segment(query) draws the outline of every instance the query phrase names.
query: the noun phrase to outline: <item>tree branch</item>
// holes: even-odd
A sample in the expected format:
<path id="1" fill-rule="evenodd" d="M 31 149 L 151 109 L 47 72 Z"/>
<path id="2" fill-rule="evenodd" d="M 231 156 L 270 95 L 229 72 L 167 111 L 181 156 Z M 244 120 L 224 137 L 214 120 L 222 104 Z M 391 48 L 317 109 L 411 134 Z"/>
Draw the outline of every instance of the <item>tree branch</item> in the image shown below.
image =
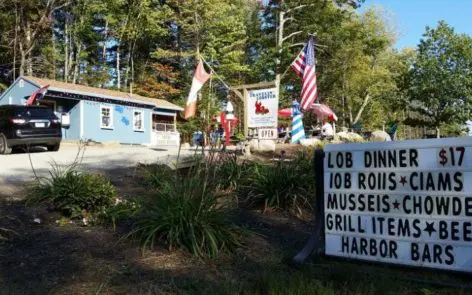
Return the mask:
<path id="1" fill-rule="evenodd" d="M 306 44 L 304 43 L 297 43 L 289 45 L 289 48 L 300 46 L 304 46 Z"/>
<path id="2" fill-rule="evenodd" d="M 303 32 L 304 31 L 296 31 L 298 32 L 294 32 L 285 37 L 282 38 L 282 41 L 284 41 L 290 38 Z"/>
<path id="3" fill-rule="evenodd" d="M 70 5 L 71 4 L 73 3 L 71 2 L 67 2 L 63 4 L 58 6 L 51 10 L 51 12 L 58 10 L 62 8 Z"/>
<path id="4" fill-rule="evenodd" d="M 42 28 L 43 24 L 48 20 L 51 13 L 52 13 L 55 0 L 48 0 L 48 1 L 44 10 L 39 20 L 31 34 L 31 40 L 34 40 L 36 36 Z M 35 42 L 31 42 L 32 47 L 34 47 L 33 44 Z"/>
<path id="5" fill-rule="evenodd" d="M 305 7 L 312 6 L 314 6 L 314 4 L 302 4 L 304 5 L 300 5 L 293 8 L 289 9 L 286 11 L 284 12 L 287 14 L 295 10 L 301 9 Z"/>
<path id="6" fill-rule="evenodd" d="M 285 18 L 283 21 L 283 25 L 284 24 L 288 21 L 292 21 L 295 19 L 292 17 L 287 17 L 289 18 Z"/>

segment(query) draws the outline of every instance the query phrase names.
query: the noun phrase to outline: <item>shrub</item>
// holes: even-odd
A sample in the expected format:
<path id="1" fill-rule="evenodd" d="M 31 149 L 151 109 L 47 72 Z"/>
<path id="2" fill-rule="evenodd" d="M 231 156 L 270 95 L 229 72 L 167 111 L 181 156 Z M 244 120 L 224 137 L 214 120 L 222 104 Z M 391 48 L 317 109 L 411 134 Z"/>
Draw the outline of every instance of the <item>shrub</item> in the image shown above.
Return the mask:
<path id="1" fill-rule="evenodd" d="M 245 139 L 244 133 L 240 132 L 239 132 L 235 134 L 235 138 L 239 141 L 244 141 Z"/>
<path id="2" fill-rule="evenodd" d="M 245 184 L 240 191 L 239 195 L 247 205 L 258 207 L 263 207 L 264 212 L 269 208 L 277 209 L 287 211 L 295 211 L 299 212 L 304 208 L 311 208 L 312 201 L 314 196 L 314 178 L 313 165 L 311 153 L 303 152 L 299 152 L 295 160 L 288 162 L 281 161 L 274 164 L 253 164 L 248 172 L 248 178 Z"/>
<path id="3" fill-rule="evenodd" d="M 55 209 L 61 211 L 63 214 L 72 218 L 84 217 L 83 214 L 92 214 L 102 212 L 115 202 L 116 191 L 113 185 L 103 175 L 88 173 L 81 173 L 75 170 L 75 166 L 63 168 L 56 165 L 50 172 L 50 177 L 38 183 L 36 187 L 33 191 L 34 194 L 30 201 L 35 202 L 47 202 L 53 205 Z"/>
<path id="4" fill-rule="evenodd" d="M 136 237 L 142 241 L 143 248 L 152 248 L 158 240 L 168 243 L 169 249 L 183 248 L 197 256 L 207 256 L 214 257 L 218 255 L 220 251 L 231 251 L 238 244 L 236 228 L 227 222 L 223 213 L 215 208 L 216 200 L 211 189 L 208 189 L 209 184 L 201 174 L 195 174 L 174 182 L 165 189 L 158 191 L 150 204 L 142 206 L 136 217 L 137 219 L 133 229 L 128 235 Z"/>

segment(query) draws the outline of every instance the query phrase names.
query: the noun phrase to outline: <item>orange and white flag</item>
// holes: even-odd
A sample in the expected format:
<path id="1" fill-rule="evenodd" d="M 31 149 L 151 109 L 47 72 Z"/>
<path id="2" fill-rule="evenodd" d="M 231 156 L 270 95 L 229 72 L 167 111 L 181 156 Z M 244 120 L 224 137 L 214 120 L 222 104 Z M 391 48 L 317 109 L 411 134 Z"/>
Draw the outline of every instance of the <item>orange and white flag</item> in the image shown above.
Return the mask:
<path id="1" fill-rule="evenodd" d="M 187 119 L 195 115 L 196 111 L 197 97 L 198 92 L 202 87 L 206 81 L 210 78 L 211 74 L 207 73 L 204 68 L 202 59 L 200 60 L 197 66 L 193 79 L 190 91 L 185 109 L 185 113 L 184 117 Z"/>

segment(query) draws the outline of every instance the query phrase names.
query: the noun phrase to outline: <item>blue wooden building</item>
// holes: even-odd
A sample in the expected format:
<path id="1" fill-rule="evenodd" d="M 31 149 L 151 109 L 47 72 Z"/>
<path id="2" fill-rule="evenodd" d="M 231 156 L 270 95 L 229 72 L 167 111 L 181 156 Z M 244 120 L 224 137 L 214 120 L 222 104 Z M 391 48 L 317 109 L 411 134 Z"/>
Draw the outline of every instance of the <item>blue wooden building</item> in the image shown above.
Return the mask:
<path id="1" fill-rule="evenodd" d="M 123 144 L 133 144 L 163 146 L 174 146 L 180 144 L 180 136 L 176 129 L 176 119 L 178 112 L 182 111 L 182 108 L 164 100 L 149 98 L 138 95 L 111 90 L 67 83 L 51 80 L 27 76 L 21 76 L 0 96 L 0 105 L 9 104 L 18 104 L 23 105 L 31 94 L 39 88 L 49 85 L 47 92 L 42 99 L 38 100 L 39 104 L 49 106 L 62 121 L 63 125 L 62 135 L 64 140 L 92 140 L 98 142 L 105 142 L 114 141 Z"/>

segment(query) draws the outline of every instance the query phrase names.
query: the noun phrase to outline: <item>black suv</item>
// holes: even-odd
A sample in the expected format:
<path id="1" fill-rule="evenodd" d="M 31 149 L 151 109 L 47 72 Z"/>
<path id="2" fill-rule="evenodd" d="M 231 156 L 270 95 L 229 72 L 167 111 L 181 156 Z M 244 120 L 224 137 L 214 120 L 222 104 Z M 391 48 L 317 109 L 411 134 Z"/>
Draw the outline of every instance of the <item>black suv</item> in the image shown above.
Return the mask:
<path id="1" fill-rule="evenodd" d="M 59 149 L 62 137 L 61 125 L 58 119 L 52 110 L 43 106 L 4 105 L 0 107 L 0 154 L 8 154 L 15 148 L 38 146 L 46 146 L 49 151 L 58 151 Z"/>

